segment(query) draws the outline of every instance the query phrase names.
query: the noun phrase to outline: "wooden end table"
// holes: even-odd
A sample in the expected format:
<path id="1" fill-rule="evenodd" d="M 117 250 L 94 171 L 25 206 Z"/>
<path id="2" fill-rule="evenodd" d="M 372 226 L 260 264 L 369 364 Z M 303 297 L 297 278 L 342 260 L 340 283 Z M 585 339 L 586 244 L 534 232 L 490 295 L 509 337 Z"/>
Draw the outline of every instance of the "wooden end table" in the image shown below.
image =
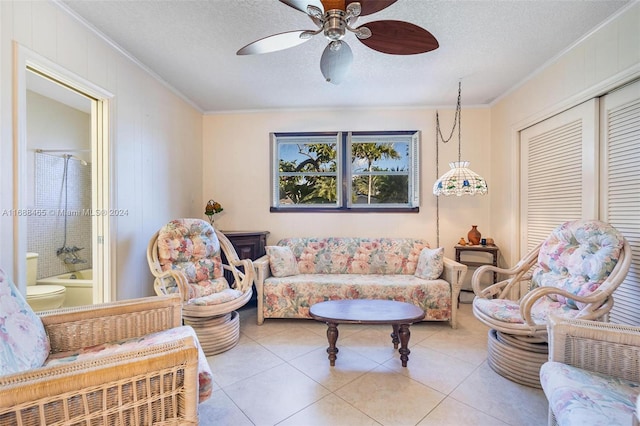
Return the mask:
<path id="1" fill-rule="evenodd" d="M 425 312 L 413 304 L 388 300 L 347 299 L 347 300 L 326 301 L 315 304 L 310 307 L 310 316 L 315 319 L 327 323 L 327 335 L 329 346 L 327 350 L 330 366 L 335 366 L 338 350 L 336 344 L 338 337 L 338 324 L 346 323 L 355 324 L 391 324 L 393 329 L 391 336 L 394 349 L 398 349 L 398 344 L 400 344 L 399 352 L 402 366 L 406 367 L 410 352 L 408 345 L 410 334 L 409 328 L 412 323 L 422 320 L 425 316 Z"/>

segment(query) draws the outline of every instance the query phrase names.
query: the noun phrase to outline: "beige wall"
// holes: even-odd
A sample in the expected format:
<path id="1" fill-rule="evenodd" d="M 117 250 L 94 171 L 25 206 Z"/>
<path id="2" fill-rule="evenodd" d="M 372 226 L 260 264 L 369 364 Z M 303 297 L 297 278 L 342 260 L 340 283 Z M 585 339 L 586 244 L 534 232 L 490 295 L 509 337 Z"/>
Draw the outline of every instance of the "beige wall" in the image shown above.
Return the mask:
<path id="1" fill-rule="evenodd" d="M 430 192 L 435 177 L 435 109 L 281 111 L 210 115 L 204 117 L 150 75 L 50 2 L 4 1 L 0 3 L 0 209 L 13 209 L 12 78 L 12 39 L 114 95 L 112 106 L 112 141 L 113 207 L 127 209 L 130 215 L 113 220 L 113 235 L 117 251 L 116 265 L 119 299 L 151 294 L 151 280 L 144 257 L 148 238 L 170 218 L 189 216 L 201 217 L 207 199 L 213 198 L 221 202 L 226 210 L 215 219 L 220 229 L 271 231 L 269 242 L 291 235 L 324 235 L 421 236 L 436 244 L 436 199 Z M 488 180 L 490 195 L 483 197 L 440 198 L 440 245 L 447 247 L 447 256 L 453 256 L 452 246 L 474 223 L 485 236 L 493 237 L 502 250 L 502 263 L 513 264 L 518 257 L 517 130 L 601 93 L 640 74 L 640 5 L 636 2 L 626 11 L 489 108 L 463 109 L 463 158 L 472 162 L 470 167 Z M 419 214 L 301 214 L 269 213 L 269 132 L 280 131 L 364 130 L 392 130 L 411 129 L 422 130 L 421 163 L 421 205 Z M 0 266 L 13 276 L 13 227 L 11 218 L 0 217 Z M 457 159 L 456 141 L 440 147 L 440 175 L 448 169 L 447 162 Z M 448 109 L 440 118 L 446 131 L 452 127 L 453 111 Z M 202 152 L 204 163 L 197 158 Z"/>
<path id="2" fill-rule="evenodd" d="M 490 226 L 500 244 L 504 263 L 512 265 L 520 258 L 518 246 L 519 240 L 518 225 L 519 207 L 518 188 L 518 131 L 539 121 L 594 97 L 599 96 L 631 79 L 640 77 L 640 3 L 636 2 L 614 19 L 583 40 L 529 80 L 493 105 L 491 109 L 491 132 L 492 156 L 491 161 L 493 192 L 490 201 Z"/>
<path id="3" fill-rule="evenodd" d="M 436 228 L 436 198 L 432 193 L 432 185 L 436 179 L 435 144 L 435 109 L 393 109 L 298 111 L 283 111 L 209 115 L 205 116 L 203 133 L 204 171 L 203 200 L 214 199 L 222 204 L 225 210 L 216 219 L 217 226 L 224 230 L 270 230 L 268 241 L 272 243 L 285 236 L 411 236 L 427 238 L 434 247 L 437 241 Z M 387 213 L 270 213 L 270 132 L 338 131 L 337 130 L 421 130 L 421 201 L 419 214 Z M 490 132 L 490 110 L 485 108 L 463 109 L 462 132 L 462 157 L 471 162 L 471 168 L 487 179 L 491 194 L 484 197 L 440 197 L 440 245 L 446 247 L 447 256 L 453 257 L 453 246 L 475 223 L 486 237 L 491 233 L 488 209 L 492 191 Z M 446 144 L 440 144 L 440 175 L 449 170 L 448 162 L 457 160 L 457 138 Z M 440 119 L 445 136 L 449 134 L 453 125 L 453 109 L 442 111 Z"/>
<path id="4" fill-rule="evenodd" d="M 12 40 L 114 95 L 111 107 L 111 122 L 112 208 L 128 209 L 128 216 L 112 218 L 112 238 L 116 249 L 115 266 L 116 298 L 122 299 L 153 294 L 152 281 L 146 262 L 145 251 L 150 237 L 163 224 L 175 217 L 200 215 L 203 176 L 200 156 L 202 151 L 202 114 L 171 91 L 150 74 L 94 34 L 53 3 L 40 1 L 1 1 L 0 6 L 0 169 L 0 209 L 13 209 L 14 182 L 13 178 L 12 103 Z M 13 217 L 1 216 L 0 221 L 0 265 L 10 276 L 14 276 L 13 265 Z"/>

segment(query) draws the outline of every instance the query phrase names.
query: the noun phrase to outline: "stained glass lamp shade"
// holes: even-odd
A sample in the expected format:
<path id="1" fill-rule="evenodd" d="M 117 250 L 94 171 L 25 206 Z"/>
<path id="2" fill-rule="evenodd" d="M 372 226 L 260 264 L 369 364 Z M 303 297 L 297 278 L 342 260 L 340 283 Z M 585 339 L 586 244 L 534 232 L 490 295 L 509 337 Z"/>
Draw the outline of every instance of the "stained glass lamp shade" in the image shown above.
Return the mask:
<path id="1" fill-rule="evenodd" d="M 454 195 L 458 196 L 467 195 L 484 195 L 489 191 L 485 180 L 480 176 L 467 167 L 471 164 L 466 161 L 448 163 L 451 169 L 443 175 L 434 183 L 433 190 L 434 195 Z"/>

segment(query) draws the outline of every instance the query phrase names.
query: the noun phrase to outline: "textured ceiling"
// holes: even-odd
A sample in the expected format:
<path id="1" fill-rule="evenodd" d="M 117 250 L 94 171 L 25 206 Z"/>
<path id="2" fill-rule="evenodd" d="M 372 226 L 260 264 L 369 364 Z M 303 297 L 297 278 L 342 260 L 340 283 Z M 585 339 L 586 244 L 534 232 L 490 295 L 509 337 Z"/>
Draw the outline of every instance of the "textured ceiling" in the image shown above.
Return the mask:
<path id="1" fill-rule="evenodd" d="M 429 30 L 439 40 L 440 48 L 429 53 L 407 56 L 388 55 L 371 50 L 349 33 L 345 39 L 353 50 L 354 60 L 348 75 L 340 86 L 325 82 L 319 68 L 320 58 L 327 42 L 321 34 L 303 44 L 286 50 L 260 55 L 236 56 L 236 51 L 250 42 L 280 32 L 316 28 L 311 20 L 304 14 L 276 0 L 133 1 L 59 0 L 61 5 L 71 10 L 163 79 L 203 112 L 306 108 L 427 106 L 455 105 L 458 83 L 461 79 L 463 87 L 462 105 L 486 105 L 499 98 L 626 5 L 629 0 L 534 0 L 483 0 L 469 1 L 447 0 L 401 0 L 382 11 L 359 19 L 358 26 L 370 21 L 388 19 L 407 21 Z"/>

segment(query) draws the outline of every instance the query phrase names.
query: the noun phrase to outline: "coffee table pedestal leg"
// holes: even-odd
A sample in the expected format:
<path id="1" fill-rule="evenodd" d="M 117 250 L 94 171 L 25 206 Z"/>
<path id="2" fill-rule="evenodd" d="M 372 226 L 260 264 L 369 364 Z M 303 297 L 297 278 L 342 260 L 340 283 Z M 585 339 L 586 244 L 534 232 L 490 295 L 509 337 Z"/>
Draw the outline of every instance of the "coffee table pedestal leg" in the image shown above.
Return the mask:
<path id="1" fill-rule="evenodd" d="M 400 342 L 399 337 L 399 325 L 397 324 L 393 324 L 392 327 L 393 327 L 393 331 L 391 335 L 393 346 L 394 344 L 394 349 L 398 349 L 398 346 Z"/>
<path id="2" fill-rule="evenodd" d="M 327 330 L 327 335 L 329 346 L 326 351 L 329 355 L 328 357 L 330 361 L 330 366 L 335 366 L 335 361 L 337 357 L 337 353 L 339 352 L 338 347 L 337 349 L 336 344 L 338 337 L 338 327 L 337 329 L 338 324 L 332 323 L 327 322 L 328 329 Z"/>
<path id="3" fill-rule="evenodd" d="M 399 337 L 401 346 L 399 351 L 400 353 L 400 357 L 403 367 L 407 367 L 408 355 L 410 354 L 410 350 L 408 348 L 408 344 L 410 337 L 410 332 L 409 330 L 410 324 L 400 324 L 398 333 Z"/>

